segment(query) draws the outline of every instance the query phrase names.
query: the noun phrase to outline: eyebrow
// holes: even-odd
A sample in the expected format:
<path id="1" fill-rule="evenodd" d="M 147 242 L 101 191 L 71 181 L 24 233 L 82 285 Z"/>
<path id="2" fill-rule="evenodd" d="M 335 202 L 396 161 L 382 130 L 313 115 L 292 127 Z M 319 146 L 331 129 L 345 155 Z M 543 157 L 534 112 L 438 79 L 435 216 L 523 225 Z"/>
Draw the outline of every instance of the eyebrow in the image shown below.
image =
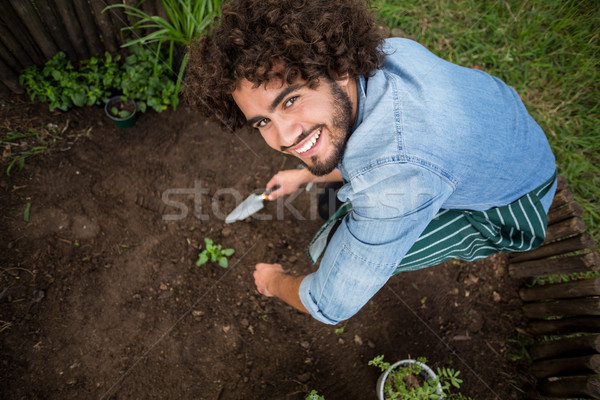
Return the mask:
<path id="1" fill-rule="evenodd" d="M 269 106 L 269 112 L 272 113 L 276 108 L 283 100 L 287 96 L 292 92 L 297 90 L 304 86 L 304 84 L 295 84 L 285 88 L 281 90 L 278 94 L 273 100 Z M 266 117 L 261 116 L 257 116 L 248 120 L 248 123 L 252 126 Z"/>

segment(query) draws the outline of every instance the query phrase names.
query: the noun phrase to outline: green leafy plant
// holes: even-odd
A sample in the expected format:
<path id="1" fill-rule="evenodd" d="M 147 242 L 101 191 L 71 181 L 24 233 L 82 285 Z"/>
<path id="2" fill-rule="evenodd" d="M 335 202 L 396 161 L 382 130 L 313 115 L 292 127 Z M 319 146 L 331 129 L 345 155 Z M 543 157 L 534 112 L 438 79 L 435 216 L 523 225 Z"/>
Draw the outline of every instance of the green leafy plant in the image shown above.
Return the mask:
<path id="1" fill-rule="evenodd" d="M 325 400 L 325 398 L 323 396 L 319 395 L 317 391 L 316 390 L 312 390 L 305 399 L 306 400 Z"/>
<path id="2" fill-rule="evenodd" d="M 138 45 L 144 47 L 149 44 L 158 44 L 158 53 L 166 42 L 168 46 L 166 65 L 170 71 L 174 71 L 174 55 L 176 51 L 175 44 L 185 48 L 194 42 L 202 35 L 210 31 L 214 18 L 219 14 L 223 0 L 161 0 L 162 7 L 167 15 L 166 19 L 160 16 L 151 15 L 138 8 L 145 0 L 141 0 L 137 6 L 127 4 L 114 4 L 106 7 L 103 12 L 115 8 L 124 8 L 126 14 L 136 22 L 122 30 L 131 32 L 135 38 L 129 40 L 121 46 L 128 47 Z M 189 56 L 185 54 L 179 67 L 176 96 L 179 92 L 179 84 Z M 162 59 L 156 57 L 155 64 L 163 64 Z M 140 31 L 150 32 L 140 38 Z"/>
<path id="3" fill-rule="evenodd" d="M 25 68 L 19 76 L 19 82 L 26 90 L 32 101 L 36 98 L 43 102 L 48 102 L 50 111 L 57 109 L 65 111 L 74 106 L 88 106 L 102 103 L 107 101 L 113 88 L 120 86 L 120 68 L 118 63 L 120 56 L 114 57 L 105 51 L 104 58 L 93 57 L 89 59 L 81 61 L 81 67 L 76 69 L 63 52 L 59 52 L 47 62 L 41 70 L 35 65 Z"/>
<path id="4" fill-rule="evenodd" d="M 210 261 L 213 262 L 217 262 L 221 267 L 226 268 L 228 267 L 228 257 L 234 254 L 234 249 L 229 248 L 223 249 L 221 245 L 215 245 L 212 239 L 208 238 L 204 238 L 206 247 L 199 255 L 195 266 L 201 266 L 205 264 Z"/>
<path id="5" fill-rule="evenodd" d="M 156 59 L 160 57 L 160 49 L 135 45 L 131 47 L 132 54 L 127 57 L 122 67 L 123 71 L 121 77 L 120 88 L 124 95 L 136 101 L 138 111 L 145 112 L 149 106 L 159 113 L 171 105 L 176 108 L 178 102 L 178 98 L 176 94 L 176 83 L 170 78 L 168 68 L 164 64 L 156 63 Z"/>
<path id="6" fill-rule="evenodd" d="M 420 365 L 416 363 L 403 366 L 398 366 L 391 369 L 391 364 L 383 360 L 384 356 L 380 355 L 369 361 L 369 364 L 380 368 L 383 372 L 390 370 L 385 383 L 384 384 L 384 395 L 386 399 L 395 400 L 401 400 L 439 399 L 443 398 L 448 399 L 468 400 L 468 398 L 459 393 L 451 393 L 450 390 L 455 390 L 459 389 L 462 382 L 458 377 L 461 372 L 448 368 L 437 368 L 437 379 L 419 379 L 420 374 L 423 369 Z M 426 364 L 426 358 L 416 358 L 419 363 Z M 441 385 L 443 396 L 438 393 L 438 384 Z"/>

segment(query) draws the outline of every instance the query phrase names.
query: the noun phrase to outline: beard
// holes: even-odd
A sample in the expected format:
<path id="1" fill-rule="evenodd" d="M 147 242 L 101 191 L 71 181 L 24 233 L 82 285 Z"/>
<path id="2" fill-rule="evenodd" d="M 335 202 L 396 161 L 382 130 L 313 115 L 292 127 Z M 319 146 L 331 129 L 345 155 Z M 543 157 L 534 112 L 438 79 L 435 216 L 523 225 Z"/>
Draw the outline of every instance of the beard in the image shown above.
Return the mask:
<path id="1" fill-rule="evenodd" d="M 331 125 L 328 129 L 330 134 L 330 138 L 333 151 L 329 157 L 323 160 L 319 160 L 316 156 L 311 156 L 312 165 L 307 165 L 307 169 L 315 176 L 322 176 L 331 173 L 338 165 L 342 160 L 347 142 L 351 132 L 351 128 L 352 104 L 348 96 L 341 88 L 338 84 L 331 80 L 328 82 L 332 99 L 333 112 Z"/>

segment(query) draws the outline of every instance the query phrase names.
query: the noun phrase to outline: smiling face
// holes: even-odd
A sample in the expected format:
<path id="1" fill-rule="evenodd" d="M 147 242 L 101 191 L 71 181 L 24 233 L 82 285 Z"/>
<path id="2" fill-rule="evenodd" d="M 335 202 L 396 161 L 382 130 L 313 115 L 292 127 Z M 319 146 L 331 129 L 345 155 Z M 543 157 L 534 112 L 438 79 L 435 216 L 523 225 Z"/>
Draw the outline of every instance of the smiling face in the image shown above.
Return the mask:
<path id="1" fill-rule="evenodd" d="M 304 162 L 311 173 L 318 176 L 327 174 L 335 169 L 342 158 L 346 142 L 354 119 L 356 107 L 356 84 L 353 78 L 339 81 L 330 81 L 324 80 L 314 89 L 309 88 L 306 82 L 300 80 L 290 85 L 284 84 L 279 80 L 274 80 L 264 85 L 256 87 L 246 79 L 239 82 L 232 96 L 252 127 L 257 128 L 268 145 L 276 150 L 296 156 Z"/>

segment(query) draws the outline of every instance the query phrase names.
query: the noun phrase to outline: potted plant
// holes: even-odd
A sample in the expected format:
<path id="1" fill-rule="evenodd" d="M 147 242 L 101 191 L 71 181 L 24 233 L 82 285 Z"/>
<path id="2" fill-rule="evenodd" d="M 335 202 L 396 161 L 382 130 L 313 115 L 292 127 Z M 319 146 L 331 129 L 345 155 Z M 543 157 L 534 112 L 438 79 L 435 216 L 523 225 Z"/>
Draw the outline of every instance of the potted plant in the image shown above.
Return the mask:
<path id="1" fill-rule="evenodd" d="M 379 367 L 382 371 L 376 386 L 377 394 L 379 400 L 442 399 L 459 399 L 466 400 L 468 398 L 459 393 L 449 393 L 452 388 L 459 389 L 462 382 L 457 376 L 461 373 L 448 368 L 438 368 L 437 374 L 430 368 L 426 364 L 426 359 L 422 358 L 402 360 L 392 364 L 383 361 L 383 354 L 369 361 L 369 365 L 373 365 Z"/>
<path id="2" fill-rule="evenodd" d="M 125 96 L 113 96 L 105 105 L 105 112 L 107 116 L 113 120 L 118 127 L 123 128 L 129 128 L 135 125 L 137 108 L 135 101 Z"/>

